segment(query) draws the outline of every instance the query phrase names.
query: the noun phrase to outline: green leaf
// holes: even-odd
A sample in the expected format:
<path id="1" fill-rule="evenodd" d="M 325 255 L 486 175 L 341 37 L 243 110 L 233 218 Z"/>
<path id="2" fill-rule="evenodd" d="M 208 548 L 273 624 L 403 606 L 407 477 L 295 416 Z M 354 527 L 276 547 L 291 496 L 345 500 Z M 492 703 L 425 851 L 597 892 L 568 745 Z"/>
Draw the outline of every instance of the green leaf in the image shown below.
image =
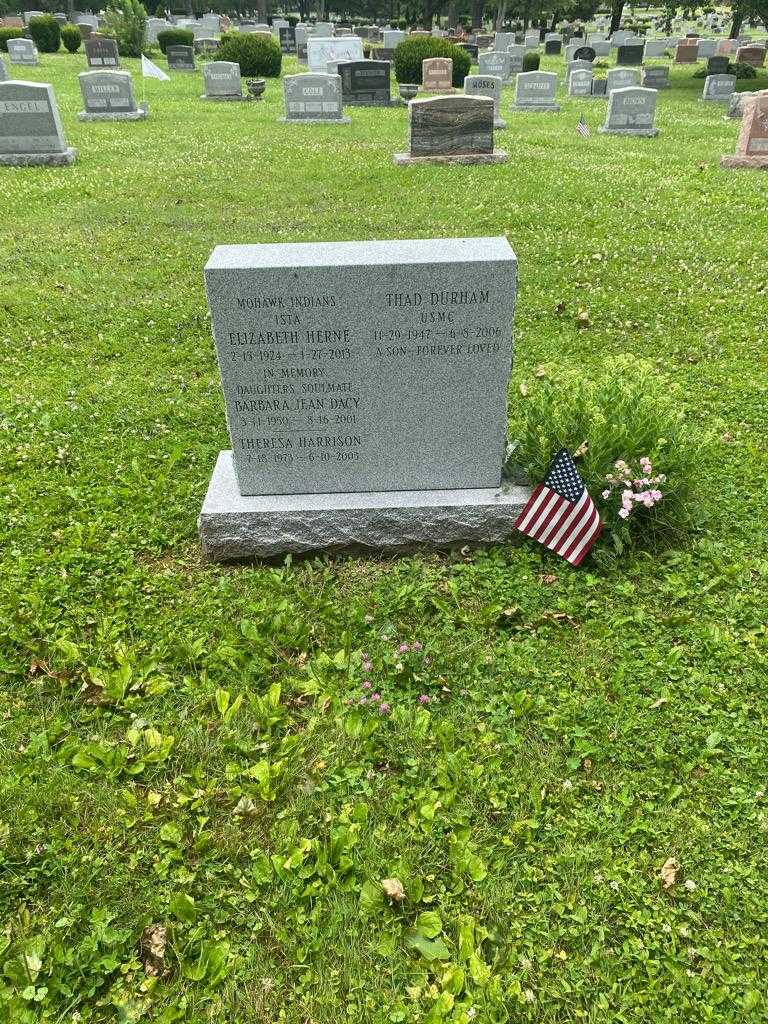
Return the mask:
<path id="1" fill-rule="evenodd" d="M 193 899 L 185 893 L 178 893 L 170 899 L 170 910 L 179 920 L 185 923 L 193 923 L 197 917 L 197 910 Z"/>
<path id="2" fill-rule="evenodd" d="M 225 942 L 218 943 L 206 940 L 201 943 L 197 963 L 183 965 L 182 972 L 185 977 L 192 981 L 205 981 L 209 987 L 213 988 L 222 982 L 228 973 L 229 943 Z"/>
<path id="3" fill-rule="evenodd" d="M 442 921 L 440 915 L 435 911 L 424 911 L 417 916 L 416 923 L 416 929 L 428 938 L 436 938 L 442 931 Z"/>
<path id="4" fill-rule="evenodd" d="M 434 940 L 429 939 L 420 932 L 415 929 L 409 929 L 405 934 L 405 942 L 411 948 L 419 952 L 427 961 L 444 960 L 450 959 L 450 953 L 445 943 L 441 937 Z"/>
<path id="5" fill-rule="evenodd" d="M 359 905 L 360 911 L 364 916 L 370 916 L 380 912 L 384 909 L 385 903 L 384 893 L 380 884 L 369 880 L 364 883 L 361 889 Z"/>

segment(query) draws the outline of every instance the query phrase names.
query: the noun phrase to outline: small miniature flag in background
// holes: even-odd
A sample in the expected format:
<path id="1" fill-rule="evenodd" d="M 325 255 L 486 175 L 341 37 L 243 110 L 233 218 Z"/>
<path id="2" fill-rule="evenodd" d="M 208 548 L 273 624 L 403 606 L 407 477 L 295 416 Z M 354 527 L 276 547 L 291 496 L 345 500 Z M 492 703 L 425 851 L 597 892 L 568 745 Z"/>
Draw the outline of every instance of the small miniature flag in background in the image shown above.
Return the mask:
<path id="1" fill-rule="evenodd" d="M 561 449 L 552 461 L 544 482 L 536 487 L 530 499 L 515 523 L 515 528 L 524 534 L 538 541 L 573 565 L 578 566 L 602 532 L 602 526 L 597 509 L 589 495 L 572 458 L 565 449 Z"/>
<path id="2" fill-rule="evenodd" d="M 143 54 L 141 56 L 141 64 L 142 76 L 145 78 L 155 78 L 164 81 L 170 81 L 170 77 Z"/>
<path id="3" fill-rule="evenodd" d="M 590 130 L 582 114 L 576 128 L 577 133 L 579 134 L 584 138 L 590 138 Z"/>

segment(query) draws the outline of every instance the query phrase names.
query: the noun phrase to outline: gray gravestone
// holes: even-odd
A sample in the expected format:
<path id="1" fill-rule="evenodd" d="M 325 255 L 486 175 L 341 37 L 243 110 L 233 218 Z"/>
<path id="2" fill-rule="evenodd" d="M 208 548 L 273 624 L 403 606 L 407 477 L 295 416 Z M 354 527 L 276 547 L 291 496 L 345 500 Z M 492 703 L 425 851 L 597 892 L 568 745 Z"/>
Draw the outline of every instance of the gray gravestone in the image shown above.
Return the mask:
<path id="1" fill-rule="evenodd" d="M 7 45 L 10 63 L 15 65 L 28 66 L 37 66 L 39 63 L 38 52 L 34 43 L 31 39 L 21 38 L 12 38 L 7 41 Z"/>
<path id="2" fill-rule="evenodd" d="M 243 101 L 249 99 L 242 92 L 240 65 L 236 62 L 213 61 L 203 64 L 203 77 L 205 92 L 201 98 L 205 100 L 226 102 L 231 101 Z"/>
<path id="3" fill-rule="evenodd" d="M 8 80 L 8 74 L 7 69 L 4 62 L 0 56 L 0 82 Z"/>
<path id="4" fill-rule="evenodd" d="M 592 85 L 594 78 L 593 72 L 588 69 L 581 68 L 573 70 L 568 79 L 568 95 L 572 97 L 577 96 L 592 96 Z"/>
<path id="5" fill-rule="evenodd" d="M 119 68 L 119 55 L 116 41 L 110 37 L 93 36 L 83 42 L 88 67 L 96 69 L 107 68 Z"/>
<path id="6" fill-rule="evenodd" d="M 730 98 L 729 102 L 729 106 L 726 117 L 742 120 L 745 101 L 757 94 L 753 92 L 744 92 L 740 93 L 734 92 Z"/>
<path id="7" fill-rule="evenodd" d="M 85 109 L 78 114 L 78 119 L 82 121 L 111 120 L 123 120 L 136 121 L 146 119 L 147 111 L 145 107 L 137 108 L 134 96 L 131 74 L 126 71 L 91 71 L 80 73 L 78 77 Z"/>
<path id="8" fill-rule="evenodd" d="M 202 38 L 194 40 L 193 47 L 196 54 L 208 56 L 214 55 L 221 45 L 221 41 L 213 37 L 202 37 Z"/>
<path id="9" fill-rule="evenodd" d="M 707 75 L 725 75 L 729 73 L 730 61 L 727 56 L 711 56 L 707 62 Z"/>
<path id="10" fill-rule="evenodd" d="M 595 54 L 595 57 L 610 57 L 611 47 L 610 41 L 604 41 L 596 40 L 590 42 L 590 45 Z"/>
<path id="11" fill-rule="evenodd" d="M 560 54 L 562 50 L 562 40 L 558 37 L 557 39 L 545 40 L 545 55 L 551 56 Z"/>
<path id="12" fill-rule="evenodd" d="M 613 90 L 609 93 L 607 114 L 605 125 L 598 130 L 605 134 L 619 134 L 654 137 L 659 134 L 654 125 L 654 121 L 657 98 L 656 90 L 633 86 Z"/>
<path id="13" fill-rule="evenodd" d="M 510 77 L 523 72 L 524 65 L 525 49 L 523 46 L 511 45 L 507 50 L 510 62 Z"/>
<path id="14" fill-rule="evenodd" d="M 648 40 L 644 45 L 643 60 L 663 57 L 667 49 L 667 42 L 665 38 L 660 40 Z"/>
<path id="15" fill-rule="evenodd" d="M 614 68 L 608 71 L 606 78 L 607 84 L 606 91 L 609 95 L 614 89 L 631 87 L 639 85 L 639 73 L 636 69 Z"/>
<path id="16" fill-rule="evenodd" d="M 207 263 L 205 277 L 232 448 L 219 456 L 198 523 L 205 556 L 220 560 L 356 546 L 401 550 L 416 546 L 507 539 L 529 491 L 502 485 L 502 463 L 507 435 L 507 395 L 512 356 L 511 328 L 516 294 L 516 259 L 505 238 L 317 243 L 217 247 Z M 428 104 L 480 103 L 492 111 L 492 101 L 456 96 L 413 101 Z"/>
<path id="17" fill-rule="evenodd" d="M 177 45 L 167 47 L 166 54 L 169 70 L 188 72 L 192 72 L 196 70 L 195 66 L 194 51 L 193 46 Z"/>
<path id="18" fill-rule="evenodd" d="M 307 46 L 308 62 L 310 71 L 325 72 L 327 65 L 330 61 L 358 61 L 364 59 L 362 40 L 355 36 L 335 38 L 313 36 L 308 39 Z"/>
<path id="19" fill-rule="evenodd" d="M 494 149 L 493 135 L 494 125 L 494 101 L 486 97 L 455 95 L 412 100 L 409 104 L 409 153 L 394 154 L 394 162 L 399 165 L 414 163 L 452 163 L 469 164 L 506 162 L 507 152 Z"/>
<path id="20" fill-rule="evenodd" d="M 284 77 L 285 122 L 317 122 L 350 123 L 350 118 L 343 116 L 341 79 L 339 75 L 312 72 Z"/>
<path id="21" fill-rule="evenodd" d="M 387 106 L 391 104 L 390 85 L 390 65 L 388 61 L 365 60 L 359 61 L 340 62 L 338 70 L 342 81 L 342 101 L 344 105 L 359 106 Z"/>
<path id="22" fill-rule="evenodd" d="M 737 80 L 735 75 L 719 74 L 715 75 L 708 75 L 705 79 L 701 101 L 729 104 L 731 97 L 735 90 Z"/>
<path id="23" fill-rule="evenodd" d="M 556 102 L 557 78 L 556 73 L 535 71 L 517 75 L 515 99 L 513 109 L 524 111 L 542 111 L 557 112 L 560 108 Z"/>
<path id="24" fill-rule="evenodd" d="M 651 66 L 644 68 L 642 76 L 642 85 L 644 88 L 665 89 L 670 87 L 669 74 L 669 66 Z"/>
<path id="25" fill-rule="evenodd" d="M 506 122 L 502 119 L 500 111 L 502 88 L 502 79 L 496 76 L 484 75 L 466 75 L 464 82 L 464 94 L 470 96 L 483 96 L 490 97 L 494 103 L 494 129 L 498 130 L 507 128 Z"/>
<path id="26" fill-rule="evenodd" d="M 61 121 L 53 90 L 52 85 L 14 81 L 0 82 L 0 165 L 24 166 L 35 165 L 63 166 L 74 163 L 76 151 L 66 145 Z"/>
<path id="27" fill-rule="evenodd" d="M 383 45 L 385 49 L 390 49 L 394 50 L 399 44 L 405 40 L 406 36 L 405 32 L 397 30 L 383 31 Z"/>
<path id="28" fill-rule="evenodd" d="M 488 51 L 479 55 L 478 61 L 480 74 L 498 76 L 504 84 L 510 80 L 510 62 L 508 53 L 500 51 Z"/>

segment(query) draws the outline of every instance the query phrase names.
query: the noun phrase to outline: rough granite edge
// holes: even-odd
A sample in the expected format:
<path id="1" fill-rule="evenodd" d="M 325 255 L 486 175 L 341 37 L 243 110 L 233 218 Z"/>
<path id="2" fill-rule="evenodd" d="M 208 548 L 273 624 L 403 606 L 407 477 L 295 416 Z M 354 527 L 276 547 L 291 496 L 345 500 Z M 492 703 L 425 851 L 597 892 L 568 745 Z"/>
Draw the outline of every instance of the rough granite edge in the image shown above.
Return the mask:
<path id="1" fill-rule="evenodd" d="M 602 134 L 644 137 L 656 137 L 659 133 L 659 129 L 654 128 L 650 129 L 611 129 L 603 127 L 599 127 L 598 132 Z"/>
<path id="2" fill-rule="evenodd" d="M 102 121 L 134 121 L 145 120 L 148 115 L 148 110 L 137 109 L 136 111 L 124 112 L 110 112 L 98 113 L 94 112 L 80 111 L 77 115 L 78 120 L 83 122 Z"/>
<path id="3" fill-rule="evenodd" d="M 393 155 L 393 163 L 397 166 L 420 165 L 467 165 L 490 164 L 500 164 L 508 162 L 508 154 L 505 150 L 495 149 L 492 153 L 478 154 L 457 154 L 435 155 L 416 157 L 412 156 L 408 153 L 397 153 Z"/>
<path id="4" fill-rule="evenodd" d="M 0 165 L 7 166 L 69 166 L 74 164 L 77 154 L 77 150 L 69 146 L 65 151 L 58 153 L 4 154 L 0 154 Z"/>
<path id="5" fill-rule="evenodd" d="M 300 505 L 301 496 L 274 497 L 274 508 L 269 508 L 269 499 L 232 496 L 231 461 L 216 466 L 198 521 L 198 529 L 204 558 L 208 561 L 225 562 L 274 558 L 290 553 L 300 555 L 315 552 L 334 553 L 359 551 L 401 553 L 419 550 L 443 550 L 462 545 L 479 545 L 509 541 L 516 534 L 514 524 L 531 494 L 528 488 L 505 484 L 500 488 L 442 491 L 440 504 L 430 500 L 434 492 L 425 491 L 423 504 L 407 502 L 406 493 L 412 500 L 414 492 L 389 492 L 375 497 L 385 500 L 375 505 L 339 508 L 286 508 L 280 506 L 286 499 Z M 223 512 L 215 507 L 223 492 L 232 507 Z M 350 495 L 338 495 L 340 503 L 348 502 Z M 307 495 L 310 504 L 318 495 Z"/>
<path id="6" fill-rule="evenodd" d="M 768 170 L 768 155 L 764 156 L 729 155 L 721 157 L 720 166 L 726 169 L 755 169 Z"/>
<path id="7" fill-rule="evenodd" d="M 229 95 L 213 96 L 201 95 L 200 99 L 204 101 L 215 102 L 250 102 L 254 99 L 249 95 L 241 95 Z"/>
<path id="8" fill-rule="evenodd" d="M 346 116 L 339 118 L 289 118 L 285 117 L 278 119 L 278 123 L 297 124 L 304 124 L 308 123 L 315 124 L 351 124 L 351 118 Z"/>
<path id="9" fill-rule="evenodd" d="M 539 104 L 518 104 L 514 103 L 510 109 L 511 111 L 532 112 L 558 112 L 562 109 L 559 104 Z"/>
<path id="10" fill-rule="evenodd" d="M 494 120 L 494 130 L 505 130 L 507 127 L 507 122 L 499 117 Z"/>

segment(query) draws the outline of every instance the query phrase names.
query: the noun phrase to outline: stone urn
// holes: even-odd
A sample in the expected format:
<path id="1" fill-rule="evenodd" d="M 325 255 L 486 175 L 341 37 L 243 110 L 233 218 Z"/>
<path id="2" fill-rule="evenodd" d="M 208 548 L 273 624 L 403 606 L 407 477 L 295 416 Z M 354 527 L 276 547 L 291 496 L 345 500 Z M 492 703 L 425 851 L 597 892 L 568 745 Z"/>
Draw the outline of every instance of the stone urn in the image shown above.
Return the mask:
<path id="1" fill-rule="evenodd" d="M 246 84 L 249 96 L 254 100 L 261 100 L 266 88 L 266 83 L 265 79 L 247 79 Z"/>
<path id="2" fill-rule="evenodd" d="M 399 84 L 399 93 L 404 102 L 408 102 L 416 96 L 418 92 L 418 84 Z"/>

